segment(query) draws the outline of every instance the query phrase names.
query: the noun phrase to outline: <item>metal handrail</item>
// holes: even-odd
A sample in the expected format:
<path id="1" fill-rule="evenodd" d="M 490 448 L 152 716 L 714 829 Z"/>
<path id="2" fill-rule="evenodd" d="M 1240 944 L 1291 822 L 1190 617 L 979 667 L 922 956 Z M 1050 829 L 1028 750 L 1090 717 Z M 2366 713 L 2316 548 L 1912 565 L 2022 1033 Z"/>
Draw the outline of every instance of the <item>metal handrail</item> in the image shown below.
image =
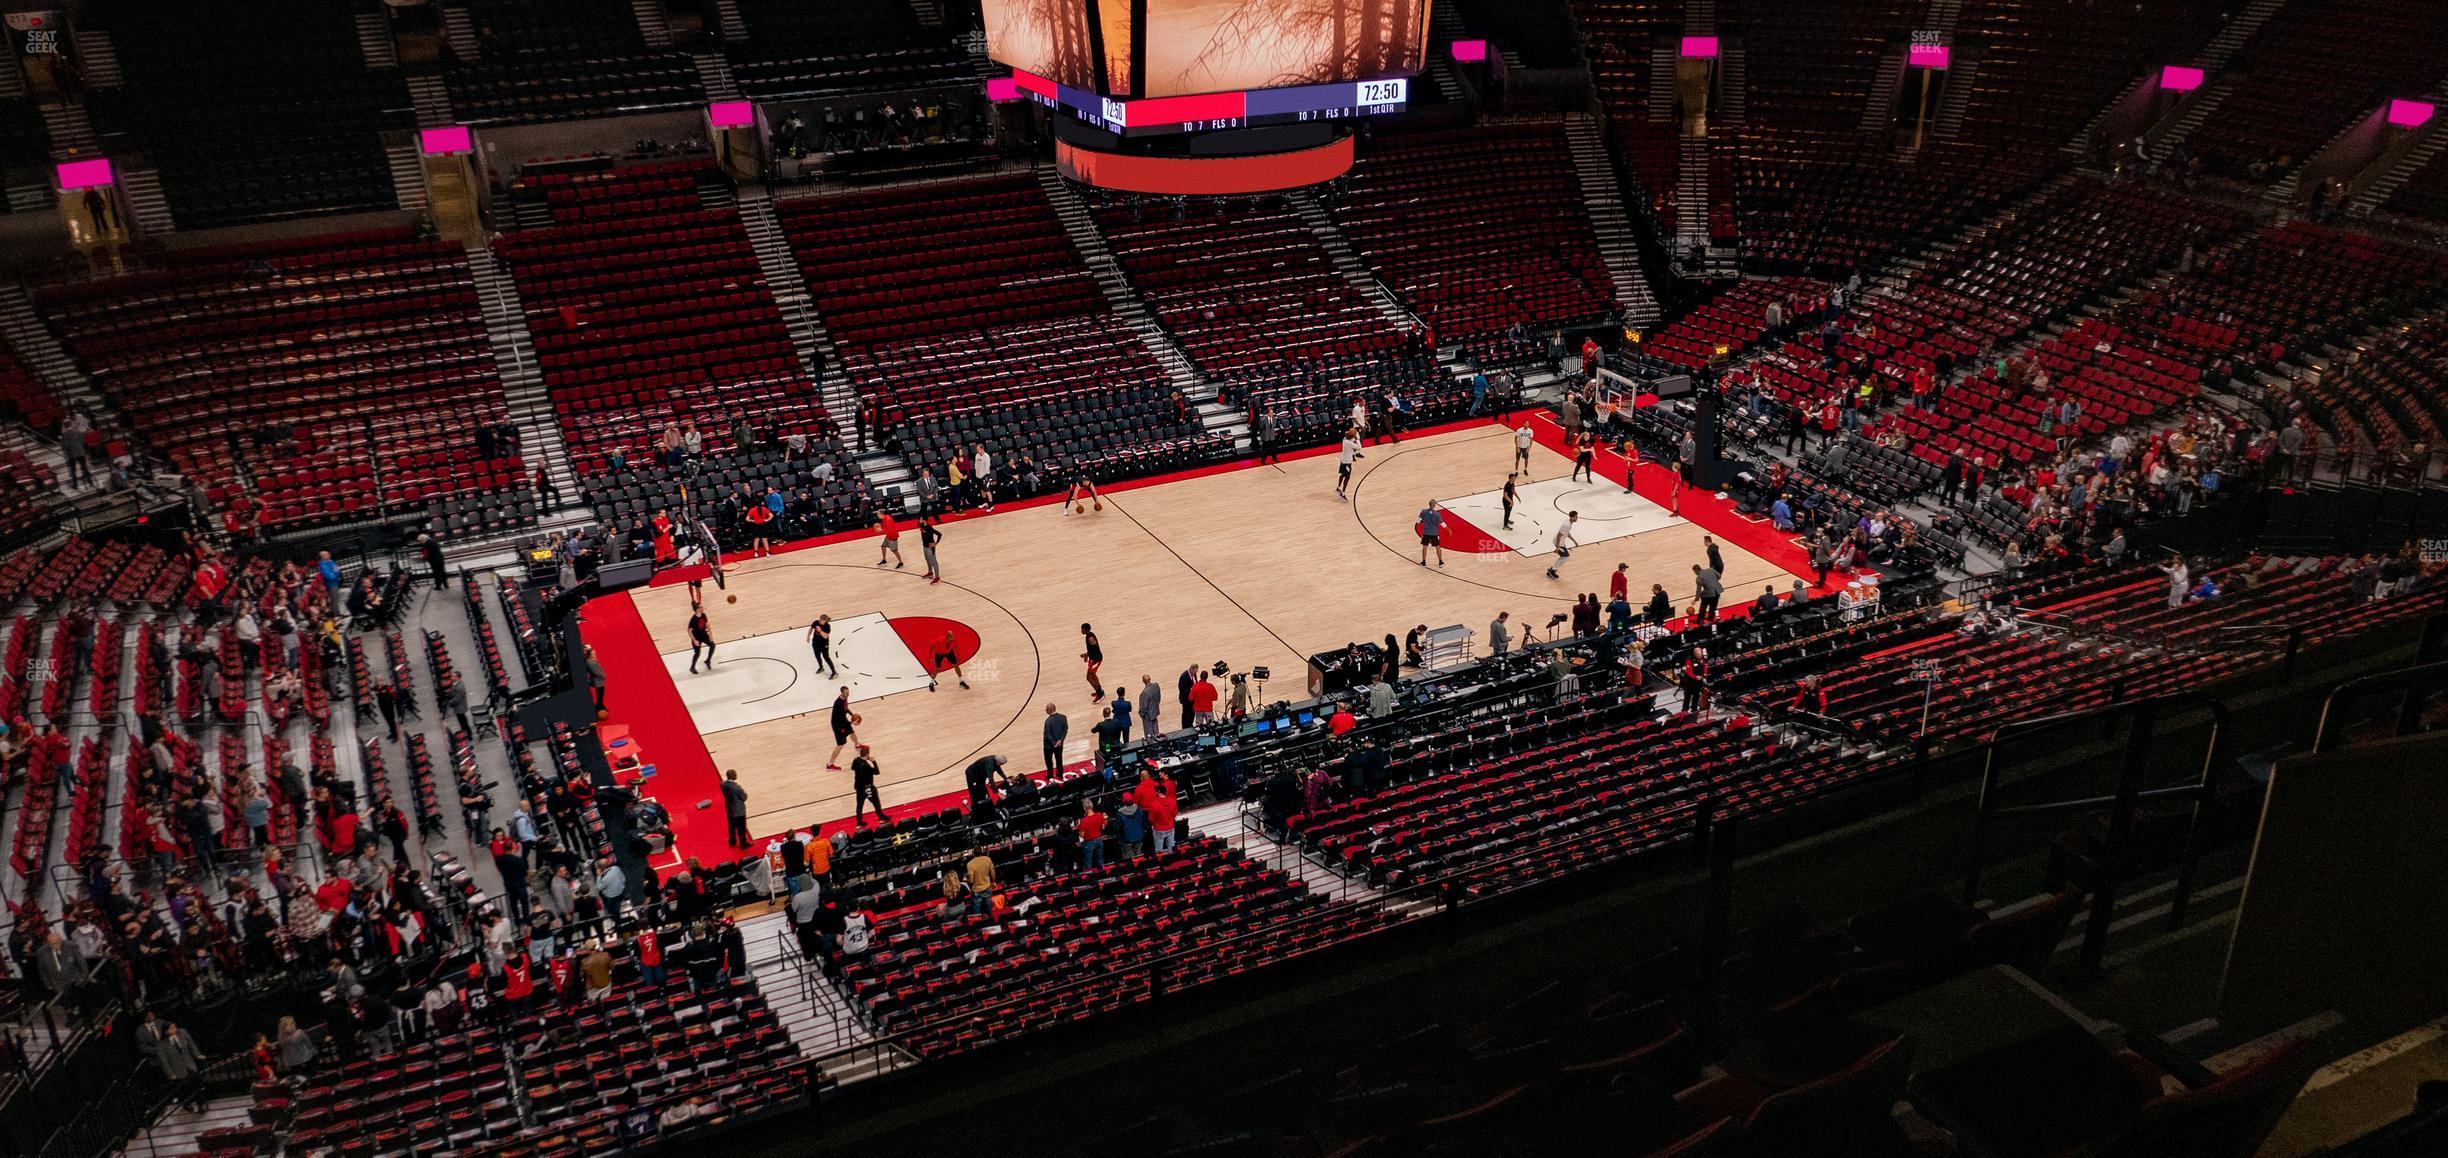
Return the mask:
<path id="1" fill-rule="evenodd" d="M 2341 683 L 2324 699 L 2311 747 L 2314 754 L 2335 751 L 2341 744 L 2344 721 L 2340 717 L 2340 706 L 2347 701 L 2374 691 L 2402 687 L 2405 692 L 2394 721 L 2392 736 L 2403 736 L 2413 732 L 2419 710 L 2419 692 L 2426 687 L 2448 686 L 2448 662 L 2431 662 L 2395 671 L 2379 673 Z M 2448 621 L 2448 616 L 2433 619 L 2433 633 L 2438 630 L 2436 625 Z"/>

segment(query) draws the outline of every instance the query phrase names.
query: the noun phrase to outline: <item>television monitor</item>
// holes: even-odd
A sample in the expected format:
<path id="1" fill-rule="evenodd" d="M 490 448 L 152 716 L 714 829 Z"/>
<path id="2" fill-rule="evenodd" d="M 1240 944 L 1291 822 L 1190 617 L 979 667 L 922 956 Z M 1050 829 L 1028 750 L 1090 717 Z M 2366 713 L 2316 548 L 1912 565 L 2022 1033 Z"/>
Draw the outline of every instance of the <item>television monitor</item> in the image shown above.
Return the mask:
<path id="1" fill-rule="evenodd" d="M 1365 118 L 1407 108 L 1410 81 L 1427 66 L 1428 0 L 983 0 L 984 33 L 990 58 L 1011 67 L 1018 91 L 1089 126 L 1128 138 Z M 1074 174 L 1076 178 L 1109 187 L 1173 193 L 1223 193 L 1315 182 L 1296 177 L 1254 184 L 1242 175 L 1202 176 L 1196 189 L 1111 175 Z"/>

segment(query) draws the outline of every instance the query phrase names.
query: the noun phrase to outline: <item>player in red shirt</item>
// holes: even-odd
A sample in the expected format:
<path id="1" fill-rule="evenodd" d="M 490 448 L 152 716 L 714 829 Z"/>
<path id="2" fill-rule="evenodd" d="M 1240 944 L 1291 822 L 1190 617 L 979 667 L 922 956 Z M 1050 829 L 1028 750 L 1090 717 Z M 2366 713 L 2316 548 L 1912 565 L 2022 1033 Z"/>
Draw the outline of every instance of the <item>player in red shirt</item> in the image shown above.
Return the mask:
<path id="1" fill-rule="evenodd" d="M 882 536 L 877 566 L 883 566 L 888 556 L 896 569 L 904 568 L 899 543 L 899 527 L 889 513 L 878 509 L 876 526 Z"/>

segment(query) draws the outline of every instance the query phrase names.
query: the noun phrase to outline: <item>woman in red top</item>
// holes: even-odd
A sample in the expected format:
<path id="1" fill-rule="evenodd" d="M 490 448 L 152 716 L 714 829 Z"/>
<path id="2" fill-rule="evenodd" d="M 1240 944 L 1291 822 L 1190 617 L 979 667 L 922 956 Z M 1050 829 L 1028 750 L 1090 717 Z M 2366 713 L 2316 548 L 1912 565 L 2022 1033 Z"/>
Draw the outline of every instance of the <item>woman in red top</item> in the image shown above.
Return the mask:
<path id="1" fill-rule="evenodd" d="M 651 520 L 653 529 L 653 558 L 657 565 L 669 564 L 677 558 L 671 531 L 672 522 L 665 512 L 658 510 Z"/>

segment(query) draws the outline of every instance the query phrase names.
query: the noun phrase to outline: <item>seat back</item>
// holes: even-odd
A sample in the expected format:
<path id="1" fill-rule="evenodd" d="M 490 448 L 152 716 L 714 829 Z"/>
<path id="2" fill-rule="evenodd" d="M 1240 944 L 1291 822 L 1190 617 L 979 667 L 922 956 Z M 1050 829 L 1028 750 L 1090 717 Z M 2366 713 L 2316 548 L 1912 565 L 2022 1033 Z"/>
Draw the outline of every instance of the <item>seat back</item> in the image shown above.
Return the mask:
<path id="1" fill-rule="evenodd" d="M 1743 1126 L 1740 1153 L 1763 1156 L 1826 1153 L 1829 1138 L 1847 1139 L 1846 1153 L 1871 1154 L 1886 1152 L 1879 1140 L 1900 1137 L 1892 1119 L 1891 1108 L 1903 1096 L 1910 1069 L 1911 1049 L 1906 1039 L 1899 1037 L 1876 1047 L 1847 1066 L 1823 1078 L 1783 1091 L 1759 1103 Z"/>
<path id="2" fill-rule="evenodd" d="M 2043 902 L 1975 927 L 1968 935 L 1964 946 L 1965 960 L 1960 963 L 1966 969 L 1990 965 L 2008 965 L 2034 976 L 2040 975 L 2081 908 L 2084 895 L 2079 889 L 2070 889 Z"/>
<path id="3" fill-rule="evenodd" d="M 2158 1098 L 2144 1105 L 2122 1132 L 2087 1152 L 2100 1158 L 2243 1158 L 2254 1153 L 2278 1122 L 2318 1062 L 2306 1039 L 2292 1042 L 2224 1075 L 2208 1086 Z"/>

